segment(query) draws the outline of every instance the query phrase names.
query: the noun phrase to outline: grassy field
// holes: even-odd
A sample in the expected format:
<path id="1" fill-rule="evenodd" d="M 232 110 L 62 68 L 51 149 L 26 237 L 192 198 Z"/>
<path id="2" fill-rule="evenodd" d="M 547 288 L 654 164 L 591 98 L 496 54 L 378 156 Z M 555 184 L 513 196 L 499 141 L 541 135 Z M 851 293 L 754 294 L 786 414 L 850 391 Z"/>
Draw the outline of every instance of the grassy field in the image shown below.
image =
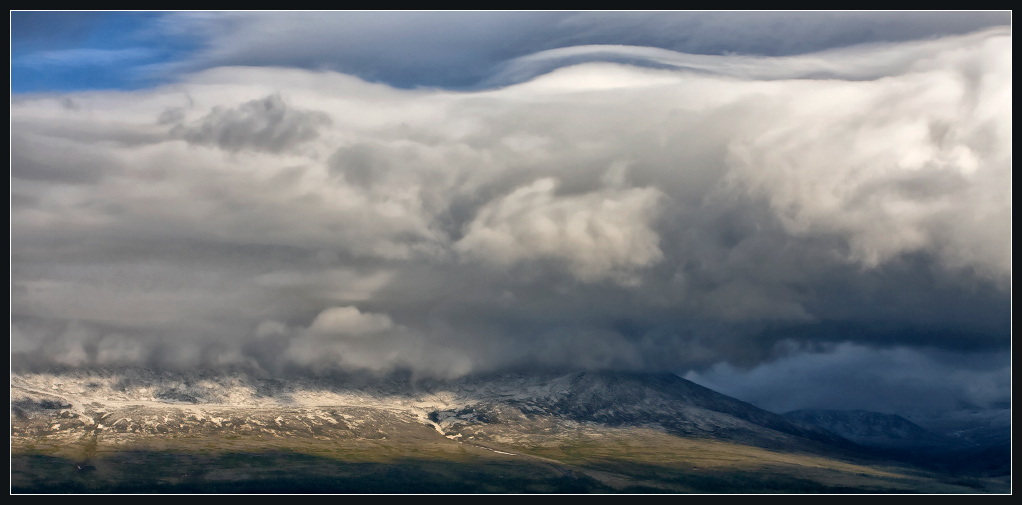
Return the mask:
<path id="1" fill-rule="evenodd" d="M 93 433 L 73 442 L 47 438 L 12 441 L 11 491 L 15 493 L 691 493 L 1008 493 L 1011 485 L 991 479 L 959 479 L 875 463 L 840 461 L 817 455 L 782 453 L 727 442 L 681 438 L 645 429 L 607 430 L 547 441 L 531 439 L 528 445 L 465 443 L 450 440 L 426 428 L 409 430 L 393 438 L 329 440 L 311 437 L 282 437 L 243 435 L 184 435 L 142 438 L 131 443 L 115 443 Z"/>
<path id="2" fill-rule="evenodd" d="M 843 461 L 814 454 L 782 453 L 761 448 L 713 440 L 682 438 L 651 430 L 629 430 L 597 437 L 583 436 L 565 443 L 537 445 L 525 448 L 525 452 L 579 467 L 628 477 L 641 485 L 656 486 L 678 492 L 726 493 L 1004 493 L 1010 492 L 1010 484 L 996 479 L 963 479 L 875 461 Z"/>
<path id="3" fill-rule="evenodd" d="M 12 493 L 510 493 L 563 493 L 614 492 L 611 488 L 581 473 L 563 472 L 547 464 L 448 441 L 412 445 L 385 441 L 347 441 L 332 443 L 310 439 L 297 440 L 194 437 L 179 437 L 173 440 L 161 440 L 135 448 L 107 447 L 84 440 L 80 444 L 58 447 L 44 443 L 12 452 Z"/>

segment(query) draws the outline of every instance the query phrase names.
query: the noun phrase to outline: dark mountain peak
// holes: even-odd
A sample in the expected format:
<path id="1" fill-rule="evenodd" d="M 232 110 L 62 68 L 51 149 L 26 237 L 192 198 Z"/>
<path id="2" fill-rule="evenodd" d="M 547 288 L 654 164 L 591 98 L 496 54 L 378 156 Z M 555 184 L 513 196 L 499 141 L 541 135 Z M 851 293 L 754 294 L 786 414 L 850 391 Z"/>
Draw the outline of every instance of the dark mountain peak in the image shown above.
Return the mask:
<path id="1" fill-rule="evenodd" d="M 869 426 L 878 429 L 905 429 L 926 431 L 926 430 L 905 418 L 899 415 L 858 409 L 854 410 L 822 409 L 800 409 L 783 414 L 787 417 L 813 423 L 830 423 Z"/>

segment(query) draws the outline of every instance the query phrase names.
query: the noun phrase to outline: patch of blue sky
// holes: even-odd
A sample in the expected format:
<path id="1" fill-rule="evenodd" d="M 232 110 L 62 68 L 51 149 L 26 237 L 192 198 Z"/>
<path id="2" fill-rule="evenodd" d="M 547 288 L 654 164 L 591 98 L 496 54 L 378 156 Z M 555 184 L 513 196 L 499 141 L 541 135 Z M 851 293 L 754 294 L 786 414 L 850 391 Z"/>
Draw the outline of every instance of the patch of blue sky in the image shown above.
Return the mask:
<path id="1" fill-rule="evenodd" d="M 11 11 L 11 93 L 60 92 L 105 89 L 134 89 L 157 84 L 169 76 L 153 71 L 163 64 L 181 60 L 199 48 L 199 40 L 168 28 L 164 13 L 152 12 L 39 12 Z"/>

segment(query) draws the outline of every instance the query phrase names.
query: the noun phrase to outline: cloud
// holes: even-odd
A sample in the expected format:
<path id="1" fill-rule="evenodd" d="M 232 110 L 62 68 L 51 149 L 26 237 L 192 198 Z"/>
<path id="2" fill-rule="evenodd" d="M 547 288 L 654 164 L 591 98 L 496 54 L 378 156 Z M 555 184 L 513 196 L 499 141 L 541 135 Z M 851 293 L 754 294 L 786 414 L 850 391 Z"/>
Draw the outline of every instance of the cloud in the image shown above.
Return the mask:
<path id="1" fill-rule="evenodd" d="M 1011 33 L 1007 27 L 994 27 L 978 32 L 943 38 L 938 41 L 931 40 L 907 42 L 895 45 L 878 44 L 874 41 L 858 46 L 846 46 L 815 52 L 776 57 L 765 57 L 760 54 L 695 54 L 655 47 L 620 45 L 583 45 L 551 49 L 515 58 L 502 63 L 499 70 L 487 79 L 487 85 L 505 85 L 524 81 L 566 66 L 590 62 L 615 62 L 657 68 L 669 68 L 700 74 L 709 74 L 756 80 L 813 79 L 872 80 L 896 74 L 943 67 L 941 60 L 951 48 L 984 43 L 994 34 L 1003 36 Z"/>
<path id="2" fill-rule="evenodd" d="M 19 65 L 36 68 L 48 66 L 78 67 L 89 66 L 103 66 L 118 65 L 132 61 L 149 59 L 154 55 L 151 51 L 140 48 L 114 49 L 99 49 L 81 48 L 49 51 L 33 52 L 12 60 L 12 65 Z"/>
<path id="3" fill-rule="evenodd" d="M 530 60 L 534 63 L 563 49 L 584 51 L 586 46 L 646 48 L 691 55 L 740 55 L 776 57 L 807 54 L 860 44 L 919 41 L 964 34 L 996 26 L 1010 27 L 1011 11 L 955 12 L 275 12 L 188 12 L 94 13 L 18 12 L 11 18 L 12 88 L 16 93 L 51 90 L 110 89 L 176 82 L 186 74 L 226 66 L 292 67 L 342 72 L 400 88 L 437 87 L 448 89 L 477 89 L 525 81 L 559 66 L 596 60 L 659 66 L 658 59 L 605 52 L 571 56 L 558 61 L 548 60 L 527 72 L 506 72 Z M 825 65 L 829 71 L 850 63 L 842 60 L 841 65 Z"/>
<path id="4" fill-rule="evenodd" d="M 362 311 L 353 306 L 331 307 L 320 313 L 307 328 L 289 328 L 275 321 L 264 322 L 258 327 L 262 342 L 273 342 L 283 335 L 288 342 L 267 366 L 272 370 L 290 365 L 313 370 L 334 370 L 340 367 L 388 373 L 398 369 L 410 370 L 417 375 L 422 374 L 442 378 L 453 378 L 462 376 L 473 369 L 473 362 L 457 349 L 441 349 L 432 345 L 417 332 L 394 322 L 389 315 Z"/>
<path id="5" fill-rule="evenodd" d="M 996 12 L 495 12 L 319 13 L 283 12 L 268 16 L 261 13 L 174 13 L 163 18 L 168 36 L 185 33 L 205 41 L 202 48 L 188 58 L 165 67 L 169 71 L 192 71 L 224 65 L 281 66 L 334 70 L 403 88 L 426 86 L 469 88 L 509 82 L 493 74 L 553 50 L 584 51 L 580 46 L 631 46 L 640 51 L 662 50 L 699 55 L 747 55 L 775 57 L 811 53 L 858 44 L 923 40 L 968 33 L 990 27 L 1010 25 L 1010 12 Z M 546 70 L 587 60 L 562 61 L 557 65 L 546 65 Z M 533 73 L 511 80 L 520 83 L 537 74 Z M 641 57 L 627 62 L 652 62 Z"/>
<path id="6" fill-rule="evenodd" d="M 119 168 L 117 160 L 103 151 L 73 142 L 65 142 L 58 139 L 43 139 L 38 136 L 16 131 L 11 134 L 12 151 L 11 158 L 11 177 L 29 181 L 48 181 L 54 183 L 76 185 L 89 185 L 97 183 L 109 174 L 118 172 Z"/>
<path id="7" fill-rule="evenodd" d="M 309 328 L 312 332 L 323 335 L 336 335 L 356 337 L 375 334 L 393 328 L 393 321 L 385 314 L 362 313 L 356 307 L 348 307 L 336 307 L 325 310 L 318 315 Z"/>
<path id="8" fill-rule="evenodd" d="M 990 276 L 1002 278 L 1011 272 L 1008 242 L 980 252 L 972 238 L 974 230 L 1003 226 L 1010 217 L 1010 192 L 987 191 L 981 196 L 973 191 L 994 179 L 1003 180 L 1010 170 L 1010 158 L 1004 149 L 977 142 L 989 142 L 989 131 L 999 131 L 993 137 L 1006 140 L 1011 120 L 971 110 L 973 103 L 999 101 L 1009 93 L 1010 78 L 1000 73 L 1011 67 L 1003 61 L 992 64 L 983 89 L 973 87 L 960 76 L 944 71 L 926 71 L 864 83 L 839 82 L 828 85 L 786 85 L 780 107 L 771 109 L 769 123 L 758 123 L 756 131 L 731 143 L 728 157 L 737 178 L 752 191 L 764 194 L 788 231 L 794 234 L 839 233 L 848 239 L 851 259 L 870 267 L 904 252 L 934 249 L 947 262 L 961 267 L 960 258 L 977 254 L 991 254 L 980 263 Z M 988 220 L 984 225 L 967 218 L 982 213 Z M 969 200 L 971 210 L 964 215 L 959 204 Z M 767 108 L 775 96 L 761 101 Z M 813 125 L 809 133 L 803 125 Z"/>
<path id="9" fill-rule="evenodd" d="M 721 362 L 745 371 L 846 341 L 851 349 L 930 348 L 962 358 L 979 353 L 1006 354 L 1010 348 L 1011 111 L 1011 33 L 995 29 L 967 35 L 787 57 L 714 55 L 702 69 L 592 61 L 556 68 L 514 85 L 470 92 L 396 88 L 327 70 L 228 67 L 203 70 L 165 87 L 127 92 L 97 92 L 12 98 L 11 258 L 12 356 L 34 363 L 256 364 L 269 372 L 289 367 L 399 369 L 441 377 L 517 366 L 709 371 Z M 807 347 L 787 355 L 779 341 Z M 660 47 L 636 52 L 667 56 Z"/>
<path id="10" fill-rule="evenodd" d="M 664 257 L 658 246 L 659 238 L 650 228 L 650 222 L 656 215 L 658 200 L 664 195 L 654 188 L 610 189 L 582 195 L 554 195 L 558 181 L 547 177 L 519 189 L 481 209 L 474 220 L 469 224 L 465 236 L 454 245 L 455 250 L 484 261 L 506 266 L 525 260 L 547 257 L 565 260 L 573 274 L 581 280 L 590 282 L 612 277 L 625 284 L 638 284 L 639 280 L 630 276 L 632 270 L 654 264 Z"/>
<path id="11" fill-rule="evenodd" d="M 340 175 L 350 184 L 364 187 L 368 187 L 378 180 L 384 177 L 389 168 L 389 164 L 386 159 L 381 157 L 372 146 L 363 143 L 352 146 L 339 148 L 329 160 L 328 165 L 332 173 Z"/>
<path id="12" fill-rule="evenodd" d="M 921 414 L 953 410 L 965 403 L 985 407 L 992 403 L 1008 401 L 1011 394 L 1011 361 L 1004 355 L 983 353 L 971 355 L 966 359 L 956 355 L 950 363 L 947 355 L 938 352 L 901 347 L 879 349 L 845 343 L 817 352 L 799 353 L 744 371 L 723 363 L 702 372 L 690 372 L 685 377 L 709 388 L 743 399 L 768 410 L 780 413 L 801 408 L 850 410 L 858 409 L 907 414 Z"/>
<path id="13" fill-rule="evenodd" d="M 176 126 L 170 133 L 196 145 L 214 145 L 225 150 L 235 152 L 246 149 L 276 153 L 293 148 L 316 137 L 318 128 L 330 123 L 329 117 L 322 112 L 297 110 L 288 107 L 278 93 L 261 99 L 246 102 L 234 108 L 215 107 L 211 112 L 188 126 Z M 166 116 L 160 115 L 161 121 Z"/>

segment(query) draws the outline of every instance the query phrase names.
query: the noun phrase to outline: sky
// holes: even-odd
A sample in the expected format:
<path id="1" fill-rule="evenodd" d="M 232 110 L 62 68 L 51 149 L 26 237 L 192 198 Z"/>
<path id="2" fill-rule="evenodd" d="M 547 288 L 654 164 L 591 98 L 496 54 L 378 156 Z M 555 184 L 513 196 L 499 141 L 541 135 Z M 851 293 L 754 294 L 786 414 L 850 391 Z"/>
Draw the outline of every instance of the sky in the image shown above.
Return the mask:
<path id="1" fill-rule="evenodd" d="M 11 12 L 11 366 L 245 367 L 270 375 L 352 369 L 442 378 L 505 370 L 666 370 L 775 412 L 804 408 L 858 408 L 899 413 L 932 412 L 1011 399 L 1011 12 Z"/>

